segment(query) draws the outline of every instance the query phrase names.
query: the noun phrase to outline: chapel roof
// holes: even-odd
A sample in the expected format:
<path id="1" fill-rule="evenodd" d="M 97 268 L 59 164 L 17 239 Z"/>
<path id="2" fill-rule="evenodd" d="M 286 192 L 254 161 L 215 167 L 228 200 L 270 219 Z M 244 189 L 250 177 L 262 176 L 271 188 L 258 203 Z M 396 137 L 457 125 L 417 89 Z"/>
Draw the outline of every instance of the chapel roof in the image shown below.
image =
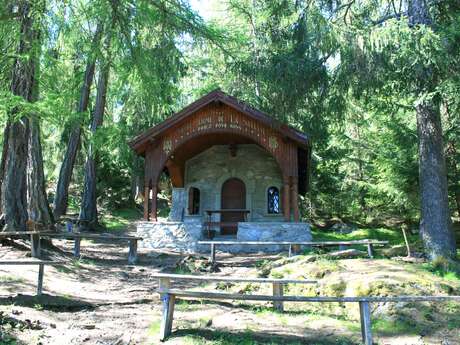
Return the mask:
<path id="1" fill-rule="evenodd" d="M 216 89 L 207 94 L 166 119 L 160 123 L 148 129 L 133 139 L 128 145 L 140 155 L 145 149 L 145 143 L 154 138 L 161 137 L 165 131 L 181 122 L 201 109 L 214 102 L 219 102 L 233 108 L 247 116 L 256 120 L 277 131 L 284 136 L 294 141 L 297 145 L 305 148 L 310 145 L 308 136 L 304 133 L 277 120 L 273 117 L 224 92 L 219 89 Z"/>

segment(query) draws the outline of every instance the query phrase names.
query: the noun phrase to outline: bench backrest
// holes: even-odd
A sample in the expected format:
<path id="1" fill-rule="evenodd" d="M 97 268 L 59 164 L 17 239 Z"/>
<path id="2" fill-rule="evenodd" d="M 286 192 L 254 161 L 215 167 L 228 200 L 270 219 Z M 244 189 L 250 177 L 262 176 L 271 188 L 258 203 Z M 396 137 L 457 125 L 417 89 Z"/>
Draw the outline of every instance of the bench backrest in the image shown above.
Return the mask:
<path id="1" fill-rule="evenodd" d="M 319 302 L 326 303 L 337 302 L 341 303 L 358 302 L 418 302 L 429 301 L 433 302 L 448 301 L 456 301 L 460 302 L 460 296 L 393 296 L 389 297 L 371 296 L 349 297 L 310 296 L 280 295 L 258 295 L 242 294 L 224 293 L 205 291 L 197 291 L 174 289 L 159 289 L 158 293 L 167 293 L 173 295 L 185 297 L 205 298 L 210 299 L 223 299 L 242 300 L 265 301 L 301 302 Z"/>
<path id="2" fill-rule="evenodd" d="M 2 260 L 1 262 L 0 260 L 0 265 L 59 265 L 68 263 L 68 261 L 60 261 L 40 260 L 10 260 L 12 261 L 6 260 Z"/>
<path id="3" fill-rule="evenodd" d="M 369 244 L 388 244 L 390 241 L 370 240 L 356 240 L 352 241 L 291 241 L 198 241 L 198 244 L 202 244 L 211 245 L 211 244 L 218 245 L 309 245 L 313 246 L 342 245 L 358 245 L 362 244 L 366 245 Z"/>
<path id="4" fill-rule="evenodd" d="M 243 282 L 266 283 L 273 283 L 290 284 L 288 283 L 297 284 L 314 284 L 318 281 L 310 280 L 287 279 L 265 278 L 253 278 L 231 277 L 208 276 L 192 275 L 171 274 L 163 273 L 159 273 L 151 276 L 154 278 L 174 280 L 174 281 L 183 280 L 208 281 L 231 282 Z"/>
<path id="5" fill-rule="evenodd" d="M 48 233 L 44 232 L 46 233 L 42 233 L 38 234 L 42 237 L 57 238 L 80 238 L 85 239 L 83 238 L 92 239 L 96 239 L 119 240 L 142 240 L 142 238 L 141 237 L 129 236 L 125 236 L 103 235 L 98 234 L 78 233 L 73 233 L 71 232 L 67 233 L 63 232 L 55 233 Z"/>

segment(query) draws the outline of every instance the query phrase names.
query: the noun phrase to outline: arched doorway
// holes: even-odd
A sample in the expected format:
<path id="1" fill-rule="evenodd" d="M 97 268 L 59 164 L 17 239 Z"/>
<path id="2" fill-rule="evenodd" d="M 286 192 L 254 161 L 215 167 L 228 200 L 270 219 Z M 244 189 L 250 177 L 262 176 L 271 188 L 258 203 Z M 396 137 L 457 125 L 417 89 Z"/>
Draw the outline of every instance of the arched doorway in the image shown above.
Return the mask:
<path id="1" fill-rule="evenodd" d="M 237 178 L 231 178 L 223 183 L 221 194 L 221 210 L 236 210 L 232 211 L 222 212 L 221 217 L 221 222 L 228 223 L 233 223 L 231 224 L 227 224 L 221 228 L 221 235 L 235 235 L 237 232 L 237 223 L 244 220 L 245 213 L 241 211 L 246 208 L 246 188 L 244 182 Z"/>

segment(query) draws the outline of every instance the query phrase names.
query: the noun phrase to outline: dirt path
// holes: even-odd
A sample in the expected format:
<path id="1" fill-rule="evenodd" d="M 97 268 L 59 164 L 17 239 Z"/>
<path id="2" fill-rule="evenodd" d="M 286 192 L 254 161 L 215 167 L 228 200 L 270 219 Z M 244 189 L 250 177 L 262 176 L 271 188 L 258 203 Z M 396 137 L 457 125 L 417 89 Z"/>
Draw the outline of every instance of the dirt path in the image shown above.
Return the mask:
<path id="1" fill-rule="evenodd" d="M 166 252 L 140 252 L 140 263 L 134 267 L 126 264 L 127 246 L 110 243 L 105 244 L 83 241 L 81 247 L 83 258 L 77 261 L 72 259 L 72 241 L 53 241 L 59 250 L 44 250 L 50 260 L 72 260 L 69 265 L 45 268 L 44 297 L 34 298 L 37 278 L 37 268 L 25 266 L 0 266 L 0 314 L 0 319 L 10 321 L 0 326 L 0 330 L 9 334 L 20 344 L 117 344 L 158 344 L 158 334 L 160 315 L 159 297 L 155 292 L 158 284 L 150 275 L 162 271 L 171 272 L 182 258 L 178 253 Z M 295 307 L 287 306 L 292 311 L 285 314 L 272 313 L 269 308 L 254 305 L 236 306 L 230 303 L 218 303 L 182 302 L 177 305 L 174 323 L 174 335 L 166 344 L 253 344 L 254 339 L 259 344 L 359 344 L 359 326 L 356 322 L 317 316 L 295 311 Z M 249 256 L 218 255 L 218 259 L 222 262 L 221 271 L 214 274 L 247 276 L 256 274 L 255 264 L 261 260 L 274 259 L 270 256 L 256 254 Z M 442 344 L 439 337 L 430 337 L 382 337 L 382 344 Z M 0 260 L 26 258 L 29 254 L 28 243 L 18 243 L 14 246 L 0 246 Z M 13 340 L 9 341 L 4 339 L 4 344 L 14 344 Z"/>

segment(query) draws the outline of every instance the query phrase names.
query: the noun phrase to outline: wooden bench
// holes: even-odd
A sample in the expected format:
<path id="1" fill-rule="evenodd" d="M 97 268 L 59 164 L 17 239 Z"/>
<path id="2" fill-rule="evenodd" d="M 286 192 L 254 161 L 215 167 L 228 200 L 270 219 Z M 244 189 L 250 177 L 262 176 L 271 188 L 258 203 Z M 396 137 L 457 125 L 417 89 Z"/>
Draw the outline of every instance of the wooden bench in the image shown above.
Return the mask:
<path id="1" fill-rule="evenodd" d="M 174 306 L 176 297 L 185 297 L 203 299 L 230 300 L 263 301 L 271 301 L 275 303 L 292 302 L 325 303 L 359 303 L 361 332 L 362 340 L 365 345 L 373 345 L 373 339 L 371 327 L 371 318 L 370 303 L 377 303 L 382 302 L 386 303 L 409 302 L 420 302 L 427 301 L 431 302 L 450 301 L 455 301 L 460 302 L 460 296 L 406 296 L 384 297 L 373 296 L 353 297 L 345 297 L 285 296 L 278 294 L 272 296 L 268 295 L 253 295 L 199 291 L 171 289 L 168 280 L 162 282 L 160 277 L 160 285 L 158 291 L 161 297 L 162 305 L 162 321 L 160 331 L 160 340 L 163 341 L 171 335 L 172 329 Z M 228 278 L 235 282 L 237 278 Z"/>
<path id="2" fill-rule="evenodd" d="M 312 241 L 266 241 L 198 241 L 198 244 L 206 245 L 210 245 L 210 263 L 211 261 L 214 265 L 216 261 L 215 259 L 216 249 L 217 245 L 273 245 L 288 246 L 288 254 L 290 258 L 293 252 L 292 250 L 292 246 L 297 245 L 305 245 L 315 247 L 337 246 L 366 245 L 367 247 L 369 257 L 374 258 L 373 245 L 386 245 L 390 242 L 386 241 L 374 240 L 364 239 L 366 240 L 340 241 L 322 241 L 318 242 Z"/>
<path id="3" fill-rule="evenodd" d="M 43 288 L 44 268 L 45 265 L 61 265 L 66 263 L 66 261 L 57 261 L 35 260 L 19 260 L 13 261 L 0 261 L 0 265 L 38 265 L 39 267 L 38 276 L 37 291 L 37 295 L 41 295 L 42 293 Z"/>
<path id="4" fill-rule="evenodd" d="M 31 242 L 31 251 L 32 257 L 39 258 L 41 257 L 41 247 L 40 242 L 41 238 L 58 239 L 67 239 L 74 240 L 74 257 L 80 257 L 80 248 L 82 239 L 107 240 L 127 240 L 129 245 L 128 260 L 128 264 L 135 264 L 137 261 L 137 242 L 142 239 L 141 237 L 129 236 L 106 236 L 98 234 L 66 232 L 39 232 L 26 231 L 22 232 L 0 232 L 0 237 L 10 238 L 30 236 Z"/>
<path id="5" fill-rule="evenodd" d="M 161 339 L 164 340 L 171 333 L 175 299 L 175 295 L 179 296 L 184 291 L 171 289 L 171 280 L 178 281 L 228 282 L 233 283 L 241 282 L 258 283 L 271 283 L 272 285 L 273 296 L 265 296 L 268 297 L 275 297 L 279 299 L 272 299 L 274 309 L 281 312 L 284 310 L 283 300 L 282 299 L 284 286 L 288 284 L 316 284 L 318 281 L 310 280 L 280 279 L 270 278 L 250 278 L 209 276 L 201 276 L 159 273 L 151 276 L 159 279 L 159 291 L 163 305 L 163 314 L 161 328 Z M 193 298 L 197 296 L 189 296 Z M 179 291 L 179 293 L 174 292 Z"/>

